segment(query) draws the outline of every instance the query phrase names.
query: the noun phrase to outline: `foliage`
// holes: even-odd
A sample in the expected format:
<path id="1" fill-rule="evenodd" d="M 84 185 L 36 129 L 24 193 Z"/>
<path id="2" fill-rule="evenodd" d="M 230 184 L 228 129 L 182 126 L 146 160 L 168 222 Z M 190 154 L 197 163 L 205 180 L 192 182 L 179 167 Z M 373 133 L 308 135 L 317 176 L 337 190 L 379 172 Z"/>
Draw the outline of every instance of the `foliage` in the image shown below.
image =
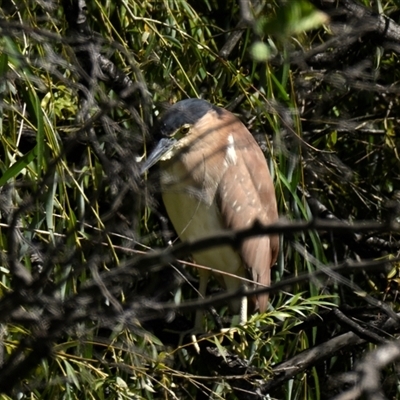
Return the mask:
<path id="1" fill-rule="evenodd" d="M 396 311 L 397 263 L 379 272 L 351 274 L 347 282 L 337 277 L 301 279 L 273 295 L 271 311 L 251 317 L 247 324 L 221 333 L 210 315 L 207 326 L 215 333 L 199 337 L 202 358 L 195 352 L 193 343 L 180 333 L 192 326 L 191 313 L 171 307 L 196 297 L 193 281 L 196 272 L 176 266 L 164 269 L 139 256 L 176 238 L 165 227 L 157 186 L 150 176 L 144 184 L 137 167 L 151 140 L 150 128 L 167 104 L 188 97 L 201 97 L 236 112 L 261 143 L 275 181 L 280 212 L 289 222 L 324 217 L 310 200 L 315 200 L 340 219 L 385 221 L 393 217 L 393 202 L 399 194 L 399 88 L 398 51 L 385 41 L 377 42 L 366 33 L 362 43 L 356 41 L 364 25 L 341 34 L 339 12 L 345 18 L 344 8 L 320 10 L 304 0 L 288 2 L 260 2 L 245 25 L 238 2 L 213 0 L 195 1 L 173 0 L 87 3 L 89 27 L 95 32 L 93 46 L 107 56 L 134 82 L 132 100 L 129 104 L 109 81 L 84 82 L 85 67 L 78 66 L 76 44 L 69 34 L 63 7 L 55 3 L 22 1 L 2 5 L 0 49 L 0 197 L 0 245 L 2 249 L 0 295 L 2 351 L 0 365 L 14 365 L 9 361 L 17 355 L 32 361 L 22 380 L 1 398 L 72 399 L 244 398 L 252 376 L 264 382 L 274 378 L 272 367 L 348 329 L 337 321 L 322 318 L 339 305 L 365 309 L 365 301 L 353 289 L 356 282 L 368 295 L 385 302 Z M 284 236 L 274 282 L 320 270 L 326 265 L 337 265 L 349 259 L 394 257 L 398 235 L 388 231 L 362 236 L 307 230 Z M 322 399 L 326 375 L 348 371 L 371 345 L 363 343 L 359 352 L 349 348 L 272 389 L 271 397 L 289 399 Z M 246 361 L 245 380 L 209 367 L 222 360 L 205 355 L 208 348 L 216 348 L 226 364 L 231 356 Z M 243 32 L 237 44 L 225 55 L 220 53 L 237 27 Z M 387 15 L 398 11 L 396 3 L 389 0 L 380 4 Z M 230 319 L 227 309 L 216 305 L 224 323 Z M 345 53 L 337 55 L 337 39 L 342 39 Z M 15 372 L 0 372 L 1 380 Z M 393 399 L 398 389 L 388 388 Z"/>

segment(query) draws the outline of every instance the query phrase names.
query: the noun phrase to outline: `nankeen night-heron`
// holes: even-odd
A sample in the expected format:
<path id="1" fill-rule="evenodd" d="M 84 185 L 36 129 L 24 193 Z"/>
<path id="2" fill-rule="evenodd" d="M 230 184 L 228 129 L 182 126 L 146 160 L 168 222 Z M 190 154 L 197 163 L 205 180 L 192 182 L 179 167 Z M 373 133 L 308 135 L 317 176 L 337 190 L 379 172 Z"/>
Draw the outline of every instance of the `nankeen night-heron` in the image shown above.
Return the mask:
<path id="1" fill-rule="evenodd" d="M 159 133 L 162 138 L 142 167 L 142 173 L 158 162 L 160 163 L 160 182 L 163 201 L 170 219 L 178 235 L 182 241 L 202 238 L 220 233 L 224 229 L 238 230 L 249 227 L 257 221 L 263 224 L 270 224 L 278 219 L 275 191 L 266 160 L 255 139 L 241 121 L 230 112 L 201 99 L 187 99 L 178 102 L 167 110 L 160 120 Z M 243 286 L 270 285 L 271 277 L 271 268 L 277 258 L 279 247 L 279 240 L 277 235 L 263 235 L 246 239 L 238 249 L 227 245 L 196 252 L 192 256 L 196 263 L 232 275 L 216 274 L 218 279 L 229 292 L 237 291 Z M 248 303 L 246 298 L 231 301 L 230 308 L 234 314 L 238 314 L 241 324 L 247 320 Z M 199 269 L 199 295 L 204 298 L 210 274 L 209 270 Z M 268 304 L 268 294 L 257 295 L 256 304 L 260 312 L 265 312 Z M 196 315 L 195 328 L 200 330 L 202 326 L 202 314 L 200 310 Z M 242 278 L 251 279 L 255 284 L 243 283 Z"/>

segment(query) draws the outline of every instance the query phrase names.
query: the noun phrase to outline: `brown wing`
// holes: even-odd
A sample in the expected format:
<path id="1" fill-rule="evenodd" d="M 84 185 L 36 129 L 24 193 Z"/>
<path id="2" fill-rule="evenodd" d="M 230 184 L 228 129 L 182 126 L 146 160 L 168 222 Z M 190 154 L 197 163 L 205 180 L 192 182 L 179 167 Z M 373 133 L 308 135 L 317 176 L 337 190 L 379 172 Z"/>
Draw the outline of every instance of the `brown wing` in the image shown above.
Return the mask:
<path id="1" fill-rule="evenodd" d="M 271 223 L 278 219 L 274 186 L 269 171 L 264 155 L 253 137 L 243 124 L 238 121 L 230 126 L 231 146 L 231 153 L 237 155 L 230 157 L 230 162 L 223 175 L 217 190 L 217 198 L 219 202 L 226 226 L 231 229 L 241 229 L 251 226 L 257 220 L 264 224 Z M 245 265 L 248 269 L 253 280 L 263 285 L 270 285 L 270 268 L 275 262 L 278 254 L 279 246 L 278 236 L 260 236 L 246 240 L 243 244 L 240 252 Z M 268 303 L 268 295 L 258 296 L 258 304 L 261 312 L 265 311 Z"/>

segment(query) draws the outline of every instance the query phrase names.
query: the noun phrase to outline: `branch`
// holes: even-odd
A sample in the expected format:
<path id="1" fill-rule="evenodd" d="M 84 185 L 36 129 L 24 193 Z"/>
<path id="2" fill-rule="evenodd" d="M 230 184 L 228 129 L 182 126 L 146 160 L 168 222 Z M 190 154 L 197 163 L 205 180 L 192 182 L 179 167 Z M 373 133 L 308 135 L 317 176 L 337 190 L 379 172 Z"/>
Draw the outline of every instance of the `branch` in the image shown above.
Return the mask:
<path id="1" fill-rule="evenodd" d="M 382 346 L 366 355 L 363 361 L 359 362 L 355 369 L 358 376 L 355 380 L 355 385 L 350 389 L 335 398 L 334 400 L 354 400 L 364 395 L 366 400 L 385 400 L 386 398 L 382 390 L 381 382 L 380 371 L 392 363 L 400 359 L 400 341 L 396 340 Z"/>

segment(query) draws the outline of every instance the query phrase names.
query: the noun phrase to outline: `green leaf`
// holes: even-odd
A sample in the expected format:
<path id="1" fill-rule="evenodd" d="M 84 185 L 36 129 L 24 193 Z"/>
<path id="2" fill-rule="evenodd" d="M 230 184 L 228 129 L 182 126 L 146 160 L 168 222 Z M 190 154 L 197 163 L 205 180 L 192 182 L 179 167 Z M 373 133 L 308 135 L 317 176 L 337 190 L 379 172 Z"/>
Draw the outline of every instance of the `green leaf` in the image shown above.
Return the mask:
<path id="1" fill-rule="evenodd" d="M 36 138 L 37 148 L 36 152 L 37 160 L 37 172 L 39 177 L 43 168 L 44 152 L 44 139 L 45 135 L 44 128 L 43 113 L 40 101 L 32 84 L 29 79 L 29 74 L 25 73 L 27 87 L 22 91 L 23 96 L 26 103 L 29 115 L 32 120 L 31 122 L 36 126 Z"/>
<path id="2" fill-rule="evenodd" d="M 25 168 L 34 160 L 37 154 L 37 144 L 33 149 L 22 157 L 20 159 L 4 172 L 0 179 L 0 186 L 2 186 L 7 183 L 9 179 L 14 178 Z"/>
<path id="3" fill-rule="evenodd" d="M 64 360 L 64 364 L 66 369 L 68 379 L 73 382 L 75 386 L 79 389 L 80 389 L 80 385 L 75 371 L 72 367 L 69 362 L 65 361 Z"/>

